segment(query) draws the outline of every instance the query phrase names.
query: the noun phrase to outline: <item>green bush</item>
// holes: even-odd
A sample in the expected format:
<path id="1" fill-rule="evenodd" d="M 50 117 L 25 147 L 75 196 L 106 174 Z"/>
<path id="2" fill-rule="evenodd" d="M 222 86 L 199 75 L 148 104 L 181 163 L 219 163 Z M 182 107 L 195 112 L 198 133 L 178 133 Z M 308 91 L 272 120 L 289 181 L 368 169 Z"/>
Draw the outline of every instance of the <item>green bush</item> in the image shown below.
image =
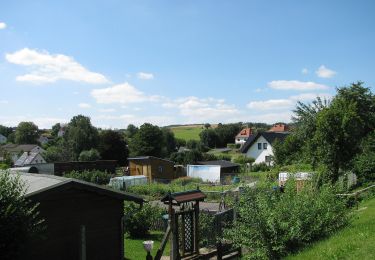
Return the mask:
<path id="1" fill-rule="evenodd" d="M 261 171 L 263 172 L 268 171 L 272 168 L 269 166 L 264 162 L 260 162 L 262 163 L 253 164 L 252 166 L 252 170 L 253 172 L 257 172 Z"/>
<path id="2" fill-rule="evenodd" d="M 272 189 L 273 183 L 268 182 L 255 188 L 257 189 L 246 188 L 240 198 L 240 201 L 236 208 L 238 213 L 234 228 L 226 230 L 226 238 L 234 242 L 237 246 L 241 246 L 249 249 L 250 253 L 246 257 L 249 259 L 279 259 L 283 256 L 300 248 L 314 241 L 324 237 L 335 231 L 348 223 L 348 213 L 345 205 L 345 201 L 335 195 L 337 190 L 331 186 L 323 185 L 317 190 L 312 189 L 313 185 L 306 184 L 302 191 L 297 193 L 295 184 L 292 180 L 287 183 L 284 194 Z"/>
<path id="3" fill-rule="evenodd" d="M 106 172 L 103 172 L 98 170 L 94 170 L 90 171 L 86 170 L 82 172 L 74 171 L 73 171 L 64 174 L 64 177 L 77 179 L 101 185 L 104 185 L 109 183 L 110 179 L 111 176 Z"/>
<path id="4" fill-rule="evenodd" d="M 124 225 L 125 231 L 133 238 L 142 238 L 149 234 L 150 228 L 154 221 L 160 219 L 165 212 L 165 210 L 147 203 L 145 203 L 140 209 L 140 205 L 133 203 L 126 203 L 124 209 L 124 216 L 125 214 Z"/>
<path id="5" fill-rule="evenodd" d="M 201 183 L 203 182 L 201 178 L 185 177 L 181 177 L 183 178 L 179 178 L 172 181 L 171 184 L 176 185 L 183 185 L 181 186 L 186 185 L 192 183 Z"/>

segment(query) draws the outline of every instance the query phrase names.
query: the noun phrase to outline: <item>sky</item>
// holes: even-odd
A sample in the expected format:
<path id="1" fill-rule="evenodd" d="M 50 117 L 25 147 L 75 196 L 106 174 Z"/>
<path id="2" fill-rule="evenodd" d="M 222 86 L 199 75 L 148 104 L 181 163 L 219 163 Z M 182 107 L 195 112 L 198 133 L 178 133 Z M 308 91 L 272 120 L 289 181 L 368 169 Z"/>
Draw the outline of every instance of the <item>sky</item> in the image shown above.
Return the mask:
<path id="1" fill-rule="evenodd" d="M 361 81 L 374 92 L 375 84 L 375 1 L 334 0 L 326 1 L 279 1 L 178 0 L 174 1 L 148 0 L 127 1 L 123 0 L 89 1 L 15 1 L 0 1 L 0 125 L 15 126 L 22 121 L 32 121 L 41 128 L 49 128 L 56 123 L 67 123 L 75 115 L 82 114 L 90 117 L 95 126 L 105 128 L 126 128 L 128 124 L 140 125 L 147 122 L 161 126 L 175 124 L 249 122 L 290 122 L 297 101 L 308 103 L 318 96 L 330 99 L 336 92 L 336 88 L 346 86 L 354 82 Z"/>

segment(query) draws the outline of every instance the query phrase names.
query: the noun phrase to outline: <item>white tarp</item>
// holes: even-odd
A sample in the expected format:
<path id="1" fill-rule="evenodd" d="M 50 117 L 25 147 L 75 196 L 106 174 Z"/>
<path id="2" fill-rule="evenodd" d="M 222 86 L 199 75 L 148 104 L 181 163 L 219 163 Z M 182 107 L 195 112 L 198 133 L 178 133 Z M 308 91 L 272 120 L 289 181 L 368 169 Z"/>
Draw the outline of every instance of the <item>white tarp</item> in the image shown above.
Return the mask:
<path id="1" fill-rule="evenodd" d="M 197 178 L 201 178 L 203 181 L 208 182 L 220 182 L 220 166 L 218 165 L 187 165 L 187 175 L 188 177 Z"/>

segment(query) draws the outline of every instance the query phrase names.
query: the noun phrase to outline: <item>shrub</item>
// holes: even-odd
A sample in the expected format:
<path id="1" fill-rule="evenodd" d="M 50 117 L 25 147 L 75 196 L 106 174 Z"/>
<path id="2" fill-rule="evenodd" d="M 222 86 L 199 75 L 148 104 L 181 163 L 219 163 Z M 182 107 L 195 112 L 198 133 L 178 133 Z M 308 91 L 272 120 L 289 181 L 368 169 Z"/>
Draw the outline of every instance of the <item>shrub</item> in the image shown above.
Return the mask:
<path id="1" fill-rule="evenodd" d="M 255 189 L 246 188 L 241 196 L 239 204 L 236 208 L 238 215 L 233 228 L 226 231 L 226 238 L 232 240 L 236 245 L 248 248 L 251 253 L 246 257 L 250 259 L 277 259 L 333 232 L 348 223 L 348 216 L 344 201 L 335 195 L 336 191 L 332 186 L 324 185 L 314 191 L 313 185 L 306 185 L 298 194 L 296 191 L 295 182 L 292 180 L 287 183 L 285 188 L 285 192 L 281 193 L 272 189 L 272 183 L 267 183 Z"/>
<path id="2" fill-rule="evenodd" d="M 203 182 L 201 178 L 187 177 L 181 177 L 183 178 L 179 178 L 172 181 L 171 184 L 176 185 L 182 185 L 182 186 L 192 183 L 201 183 Z"/>
<path id="3" fill-rule="evenodd" d="M 102 185 L 108 184 L 110 180 L 110 176 L 107 172 L 103 172 L 98 170 L 94 170 L 90 171 L 86 170 L 82 172 L 74 171 L 73 171 L 64 174 L 64 177 L 77 179 L 97 184 Z"/>
<path id="4" fill-rule="evenodd" d="M 0 259 L 17 259 L 22 252 L 26 249 L 25 246 L 31 238 L 39 236 L 43 230 L 43 221 L 38 216 L 37 205 L 32 205 L 24 196 L 24 185 L 21 181 L 18 176 L 13 176 L 5 171 L 0 171 L 0 250 Z"/>
<path id="5" fill-rule="evenodd" d="M 140 208 L 139 204 L 131 203 L 126 203 L 124 209 L 125 213 L 125 217 L 124 226 L 126 232 L 133 238 L 144 238 L 148 233 L 149 235 L 150 228 L 154 221 L 156 221 L 161 218 L 165 211 L 159 207 L 153 206 L 150 204 L 146 203 Z"/>
<path id="6" fill-rule="evenodd" d="M 265 162 L 260 162 L 262 163 L 253 164 L 252 169 L 253 172 L 257 172 L 262 171 L 262 172 L 267 171 L 269 171 L 271 167 L 266 164 Z"/>
<path id="7" fill-rule="evenodd" d="M 78 160 L 81 161 L 95 161 L 100 159 L 100 155 L 98 151 L 99 150 L 93 149 L 89 150 L 85 150 L 80 153 L 79 156 Z"/>

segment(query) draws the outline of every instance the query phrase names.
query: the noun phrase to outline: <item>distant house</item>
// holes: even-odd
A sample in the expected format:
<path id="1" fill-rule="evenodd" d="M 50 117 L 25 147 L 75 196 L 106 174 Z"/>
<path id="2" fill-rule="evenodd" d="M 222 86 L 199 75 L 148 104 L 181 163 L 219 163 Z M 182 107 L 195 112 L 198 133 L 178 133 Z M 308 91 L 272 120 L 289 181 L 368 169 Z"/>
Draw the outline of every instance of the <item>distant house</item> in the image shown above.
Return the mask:
<path id="1" fill-rule="evenodd" d="M 252 134 L 252 129 L 250 128 L 245 128 L 243 129 L 236 135 L 235 140 L 235 144 L 240 144 L 242 146 Z"/>
<path id="2" fill-rule="evenodd" d="M 174 169 L 174 162 L 160 158 L 151 156 L 144 156 L 138 157 L 128 158 L 129 162 L 130 174 L 131 176 L 140 175 L 148 176 L 147 177 L 150 182 L 157 181 L 169 181 L 179 177 L 176 173 Z"/>
<path id="3" fill-rule="evenodd" d="M 290 130 L 288 125 L 281 123 L 279 123 L 274 125 L 267 131 L 270 132 L 288 132 Z"/>
<path id="4" fill-rule="evenodd" d="M 42 153 L 46 151 L 39 146 L 34 144 L 23 144 L 19 145 L 15 144 L 7 144 L 2 146 L 3 153 L 6 153 L 10 155 L 12 159 L 13 163 L 15 163 L 20 157 L 24 152 L 35 153 Z"/>
<path id="5" fill-rule="evenodd" d="M 37 164 L 46 163 L 45 159 L 42 156 L 40 152 L 24 152 L 17 160 L 14 164 L 14 166 L 19 167 L 27 166 L 28 165 Z"/>
<path id="6" fill-rule="evenodd" d="M 66 125 L 61 125 L 61 126 L 57 134 L 58 137 L 63 137 L 66 131 Z"/>
<path id="7" fill-rule="evenodd" d="M 47 144 L 49 142 L 49 138 L 45 136 L 41 135 L 38 139 L 37 141 L 42 145 Z"/>
<path id="8" fill-rule="evenodd" d="M 276 139 L 282 141 L 290 134 L 287 132 L 262 132 L 255 135 L 248 139 L 246 143 L 244 144 L 240 150 L 240 152 L 246 155 L 246 157 L 251 157 L 255 159 L 255 163 L 260 163 L 264 162 L 272 164 L 272 158 L 274 154 L 272 149 L 272 145 Z"/>
<path id="9" fill-rule="evenodd" d="M 220 182 L 222 183 L 226 182 L 230 182 L 232 178 L 233 177 L 238 174 L 238 173 L 240 169 L 240 165 L 229 161 L 223 160 L 216 160 L 212 161 L 198 161 L 197 164 L 200 165 L 213 165 L 220 166 Z"/>
<path id="10" fill-rule="evenodd" d="M 0 134 L 0 144 L 3 144 L 7 142 L 7 137 L 3 136 L 5 135 Z"/>
<path id="11" fill-rule="evenodd" d="M 131 201 L 142 204 L 144 200 L 140 197 L 127 193 L 117 191 L 97 185 L 77 180 L 49 175 L 22 173 L 19 178 L 25 183 L 26 190 L 25 197 L 38 205 L 39 216 L 45 220 L 44 222 L 46 229 L 43 237 L 39 238 L 34 238 L 26 248 L 31 248 L 21 259 L 57 260 L 74 259 L 91 259 L 95 260 L 104 259 L 124 259 L 124 232 L 123 228 L 124 206 L 124 200 Z"/>

